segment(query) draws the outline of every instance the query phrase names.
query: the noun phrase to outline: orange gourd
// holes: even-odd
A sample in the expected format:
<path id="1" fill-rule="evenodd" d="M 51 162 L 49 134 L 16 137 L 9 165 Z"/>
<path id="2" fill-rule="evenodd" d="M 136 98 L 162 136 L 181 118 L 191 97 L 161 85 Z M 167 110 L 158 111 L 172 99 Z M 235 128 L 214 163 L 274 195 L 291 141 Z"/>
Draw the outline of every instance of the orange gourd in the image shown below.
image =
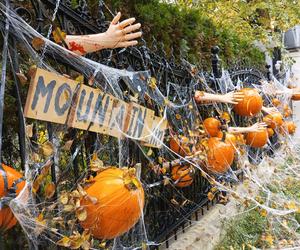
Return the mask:
<path id="1" fill-rule="evenodd" d="M 221 127 L 221 123 L 218 119 L 211 117 L 204 120 L 203 125 L 205 131 L 209 136 L 214 137 L 218 136 Z"/>
<path id="2" fill-rule="evenodd" d="M 300 99 L 300 94 L 293 94 L 291 99 L 295 101 L 299 101 Z"/>
<path id="3" fill-rule="evenodd" d="M 254 148 L 260 148 L 262 147 L 267 143 L 268 139 L 268 133 L 267 129 L 265 129 L 258 132 L 253 132 L 247 133 L 246 138 L 246 144 Z"/>
<path id="4" fill-rule="evenodd" d="M 281 103 L 279 99 L 275 98 L 272 99 L 272 104 L 276 107 L 280 105 Z"/>
<path id="5" fill-rule="evenodd" d="M 96 203 L 85 197 L 81 201 L 81 206 L 85 207 L 87 214 L 87 219 L 80 223 L 84 229 L 89 229 L 93 236 L 99 239 L 112 239 L 125 233 L 137 223 L 141 215 L 144 205 L 144 191 L 142 186 L 138 179 L 127 169 L 109 168 L 99 173 L 96 177 L 93 178 L 93 182 L 84 189 L 90 197 L 94 197 L 98 200 Z"/>
<path id="6" fill-rule="evenodd" d="M 281 133 L 283 133 L 285 131 L 292 135 L 293 134 L 295 133 L 297 127 L 295 123 L 291 121 L 285 121 L 281 128 Z"/>
<path id="7" fill-rule="evenodd" d="M 273 136 L 274 134 L 274 130 L 271 128 L 267 128 L 268 136 L 269 138 Z"/>
<path id="8" fill-rule="evenodd" d="M 184 166 L 179 165 L 172 167 L 171 175 L 174 182 L 175 180 L 175 185 L 178 187 L 186 187 L 191 185 L 193 181 L 194 171 L 194 169 L 193 168 L 186 165 Z"/>
<path id="9" fill-rule="evenodd" d="M 234 108 L 235 113 L 241 116 L 253 116 L 260 112 L 262 108 L 263 104 L 263 102 L 262 97 L 261 97 L 256 89 L 249 88 L 245 88 L 241 90 L 240 90 L 243 94 L 244 92 L 244 97 L 242 101 L 238 102 L 239 103 L 235 105 Z"/>
<path id="10" fill-rule="evenodd" d="M 228 170 L 234 159 L 234 155 L 235 151 L 234 147 L 229 143 L 227 142 L 223 142 L 221 139 L 214 137 L 208 139 L 207 161 L 207 169 L 214 173 L 221 174 L 225 173 Z"/>
<path id="11" fill-rule="evenodd" d="M 189 139 L 188 138 L 184 136 L 179 136 L 181 137 L 172 137 L 170 140 L 170 149 L 176 153 L 182 156 L 190 155 L 191 151 L 188 145 L 189 141 Z"/>
<path id="12" fill-rule="evenodd" d="M 25 185 L 25 181 L 23 179 L 22 181 L 22 176 L 19 172 L 12 168 L 3 164 L 2 165 L 2 172 L 0 169 L 0 198 L 1 198 L 7 195 L 7 190 L 5 192 L 5 183 L 7 180 L 7 188 L 8 190 L 14 186 L 15 184 L 16 186 L 16 194 L 19 194 L 22 189 L 23 189 Z M 0 231 L 5 231 L 13 227 L 17 222 L 17 221 L 9 207 L 3 206 L 0 210 Z"/>
<path id="13" fill-rule="evenodd" d="M 283 123 L 283 117 L 281 113 L 277 112 L 276 113 L 270 114 L 264 117 L 263 120 L 265 123 L 273 129 L 277 128 L 275 127 L 280 127 Z"/>

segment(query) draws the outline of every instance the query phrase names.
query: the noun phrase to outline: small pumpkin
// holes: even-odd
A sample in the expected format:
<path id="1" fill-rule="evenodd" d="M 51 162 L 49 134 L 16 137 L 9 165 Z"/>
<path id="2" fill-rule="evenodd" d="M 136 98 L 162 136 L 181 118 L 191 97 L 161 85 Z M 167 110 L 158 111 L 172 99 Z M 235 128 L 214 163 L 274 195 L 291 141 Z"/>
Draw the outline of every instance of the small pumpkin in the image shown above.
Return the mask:
<path id="1" fill-rule="evenodd" d="M 300 94 L 293 94 L 291 99 L 295 101 L 299 101 L 300 99 Z"/>
<path id="2" fill-rule="evenodd" d="M 268 133 L 267 129 L 263 129 L 263 130 L 256 132 L 251 132 L 247 133 L 246 138 L 246 144 L 254 148 L 260 148 L 267 144 L 268 138 Z"/>
<path id="3" fill-rule="evenodd" d="M 191 185 L 193 181 L 194 172 L 194 168 L 187 165 L 181 166 L 183 165 L 177 165 L 173 167 L 172 168 L 171 175 L 174 182 L 177 187 L 186 187 Z"/>
<path id="4" fill-rule="evenodd" d="M 234 109 L 235 113 L 241 116 L 253 116 L 257 114 L 261 111 L 263 105 L 263 101 L 257 90 L 252 88 L 245 88 L 240 90 L 244 95 L 244 97 L 242 101 L 238 102 L 238 104 L 234 105 Z"/>
<path id="5" fill-rule="evenodd" d="M 208 139 L 207 161 L 207 169 L 214 173 L 221 174 L 225 173 L 230 167 L 234 159 L 235 150 L 233 146 L 230 143 L 222 141 L 220 138 L 212 137 Z"/>
<path id="6" fill-rule="evenodd" d="M 205 131 L 209 136 L 214 137 L 218 136 L 221 127 L 221 123 L 218 119 L 211 117 L 210 118 L 206 118 L 203 122 L 203 126 Z"/>
<path id="7" fill-rule="evenodd" d="M 18 195 L 24 187 L 25 186 L 25 182 L 22 178 L 22 176 L 19 172 L 12 168 L 3 164 L 2 165 L 2 169 L 0 165 L 0 198 L 1 198 L 7 195 L 7 191 L 12 188 L 16 187 L 16 194 Z M 11 228 L 16 225 L 17 221 L 9 207 L 3 206 L 5 207 L 0 208 L 0 231 L 5 231 Z M 5 190 L 5 183 L 7 183 L 7 190 Z"/>
<path id="8" fill-rule="evenodd" d="M 189 147 L 189 139 L 187 137 L 183 136 L 175 137 L 175 136 L 170 139 L 170 149 L 176 153 L 182 156 L 190 155 L 191 151 Z"/>
<path id="9" fill-rule="evenodd" d="M 277 112 L 276 113 L 270 114 L 264 117 L 263 120 L 265 123 L 273 129 L 274 129 L 281 126 L 283 123 L 283 117 L 281 113 Z"/>
<path id="10" fill-rule="evenodd" d="M 130 169 L 108 168 L 101 172 L 95 177 L 93 178 L 93 182 L 84 189 L 90 197 L 95 197 L 98 201 L 93 203 L 90 198 L 81 198 L 81 206 L 85 208 L 87 212 L 87 219 L 80 223 L 84 229 L 89 229 L 93 236 L 99 239 L 112 239 L 125 233 L 136 224 L 141 216 L 144 205 L 144 190 L 139 180 L 131 173 Z"/>
<path id="11" fill-rule="evenodd" d="M 267 128 L 268 136 L 269 138 L 273 136 L 275 132 L 274 131 L 272 128 Z"/>
<path id="12" fill-rule="evenodd" d="M 285 121 L 281 128 L 281 131 L 280 131 L 283 135 L 284 131 L 285 131 L 290 134 L 293 135 L 295 132 L 297 127 L 295 123 L 292 121 Z"/>
<path id="13" fill-rule="evenodd" d="M 278 107 L 281 103 L 279 99 L 275 98 L 272 99 L 272 104 L 276 107 Z"/>

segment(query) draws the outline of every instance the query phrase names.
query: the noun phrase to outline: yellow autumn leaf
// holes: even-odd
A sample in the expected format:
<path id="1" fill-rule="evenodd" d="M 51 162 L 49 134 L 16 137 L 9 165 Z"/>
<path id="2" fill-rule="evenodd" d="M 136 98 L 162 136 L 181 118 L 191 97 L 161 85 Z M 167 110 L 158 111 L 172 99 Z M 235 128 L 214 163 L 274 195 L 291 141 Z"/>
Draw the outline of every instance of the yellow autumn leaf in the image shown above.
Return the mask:
<path id="1" fill-rule="evenodd" d="M 69 204 L 68 204 L 64 206 L 63 210 L 66 212 L 70 212 L 74 210 L 75 208 L 73 205 Z"/>
<path id="2" fill-rule="evenodd" d="M 264 217 L 266 217 L 268 213 L 267 210 L 263 209 L 260 211 L 260 215 Z"/>
<path id="3" fill-rule="evenodd" d="M 152 76 L 149 80 L 149 87 L 154 90 L 155 88 L 156 90 L 157 84 L 156 86 L 157 82 L 156 79 L 153 77 Z"/>
<path id="4" fill-rule="evenodd" d="M 84 83 L 84 76 L 83 75 L 79 75 L 79 76 L 75 78 L 75 81 L 81 84 Z"/>
<path id="5" fill-rule="evenodd" d="M 57 245 L 65 247 L 70 247 L 71 243 L 70 239 L 68 237 L 64 236 L 62 239 L 55 243 L 57 244 Z"/>
<path id="6" fill-rule="evenodd" d="M 66 38 L 66 33 L 62 31 L 58 26 L 52 33 L 54 41 L 59 44 L 63 43 L 61 42 L 64 41 Z"/>
<path id="7" fill-rule="evenodd" d="M 182 118 L 180 114 L 176 114 L 175 116 L 177 120 L 180 120 Z"/>
<path id="8" fill-rule="evenodd" d="M 149 157 L 153 154 L 153 150 L 150 148 L 147 153 L 148 158 Z"/>
<path id="9" fill-rule="evenodd" d="M 273 240 L 274 242 L 272 235 L 269 234 L 265 236 L 265 240 L 271 247 L 273 244 Z"/>

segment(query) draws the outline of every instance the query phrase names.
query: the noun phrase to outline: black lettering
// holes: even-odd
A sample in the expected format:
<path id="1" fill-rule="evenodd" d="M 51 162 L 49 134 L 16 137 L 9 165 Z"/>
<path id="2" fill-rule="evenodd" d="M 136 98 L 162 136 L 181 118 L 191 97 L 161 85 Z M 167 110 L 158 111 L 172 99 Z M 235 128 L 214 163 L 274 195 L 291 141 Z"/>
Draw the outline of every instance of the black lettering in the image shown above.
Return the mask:
<path id="1" fill-rule="evenodd" d="M 144 113 L 142 108 L 139 109 L 139 110 L 137 122 L 135 126 L 135 129 L 134 129 L 136 137 L 141 137 L 143 129 L 145 124 L 144 123 L 147 113 L 147 110 L 145 109 Z"/>
<path id="2" fill-rule="evenodd" d="M 109 105 L 110 99 L 110 97 L 108 95 L 105 97 L 105 94 L 99 94 L 96 102 L 95 109 L 93 115 L 92 121 L 94 121 L 97 115 L 97 120 L 100 126 L 101 125 L 102 125 L 104 121 L 107 110 Z M 105 98 L 106 98 L 104 107 L 103 108 L 104 99 Z"/>
<path id="3" fill-rule="evenodd" d="M 47 95 L 47 96 L 43 112 L 46 113 L 48 112 L 49 107 L 50 103 L 53 93 L 54 88 L 56 84 L 56 82 L 57 81 L 53 80 L 46 86 L 45 85 L 43 76 L 40 76 L 38 80 L 31 108 L 33 110 L 35 109 L 38 103 L 40 94 L 44 97 Z"/>
<path id="4" fill-rule="evenodd" d="M 84 88 L 81 93 L 79 104 L 77 111 L 77 117 L 78 121 L 82 121 L 86 122 L 88 118 L 88 116 L 90 112 L 91 105 L 94 95 L 94 93 L 92 92 L 90 92 L 89 98 L 87 103 L 85 112 L 86 113 L 82 114 L 82 110 L 86 94 L 86 90 Z"/>
<path id="5" fill-rule="evenodd" d="M 130 124 L 128 130 L 128 132 L 127 132 L 129 136 L 133 136 L 134 135 L 132 131 L 133 125 L 133 123 L 135 119 L 136 114 L 138 111 L 139 110 L 138 107 L 133 106 L 130 116 L 131 116 L 130 119 Z"/>
<path id="6" fill-rule="evenodd" d="M 72 91 L 70 87 L 67 83 L 65 83 L 59 87 L 57 93 L 56 92 L 55 103 L 55 112 L 56 112 L 58 116 L 62 116 L 69 108 L 72 100 Z M 66 100 L 66 101 L 61 107 L 59 101 L 60 103 L 61 96 L 63 93 Z"/>
<path id="7" fill-rule="evenodd" d="M 124 121 L 125 109 L 125 105 L 123 105 L 119 108 L 119 112 L 116 114 L 115 119 L 112 120 L 110 124 L 110 128 L 115 128 L 117 124 L 118 128 L 122 130 L 124 125 L 123 123 Z"/>

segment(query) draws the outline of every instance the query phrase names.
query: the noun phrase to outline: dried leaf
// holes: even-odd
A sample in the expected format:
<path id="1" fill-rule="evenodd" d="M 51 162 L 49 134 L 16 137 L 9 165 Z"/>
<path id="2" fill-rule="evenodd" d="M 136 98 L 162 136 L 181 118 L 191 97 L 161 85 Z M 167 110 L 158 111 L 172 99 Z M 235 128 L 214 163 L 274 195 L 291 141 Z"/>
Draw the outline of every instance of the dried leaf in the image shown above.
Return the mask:
<path id="1" fill-rule="evenodd" d="M 157 80 L 156 82 L 156 78 L 152 77 L 149 79 L 149 87 L 154 90 L 155 90 L 157 86 L 156 87 Z"/>
<path id="2" fill-rule="evenodd" d="M 22 73 L 16 73 L 17 76 L 21 84 L 24 85 L 28 82 L 28 78 Z"/>
<path id="3" fill-rule="evenodd" d="M 85 221 L 87 217 L 87 212 L 85 208 L 81 207 L 80 208 L 76 210 L 76 216 L 79 221 Z"/>
<path id="4" fill-rule="evenodd" d="M 44 157 L 48 157 L 52 155 L 54 152 L 54 148 L 53 144 L 49 141 L 46 142 L 40 145 L 40 150 Z"/>
<path id="5" fill-rule="evenodd" d="M 214 194 L 212 192 L 208 192 L 207 196 L 209 201 L 212 201 L 214 198 Z"/>
<path id="6" fill-rule="evenodd" d="M 266 217 L 268 213 L 267 210 L 263 209 L 260 211 L 260 215 L 264 217 Z"/>
<path id="7" fill-rule="evenodd" d="M 70 247 L 71 243 L 70 239 L 68 237 L 64 236 L 63 238 L 56 243 L 57 245 L 65 247 Z"/>
<path id="8" fill-rule="evenodd" d="M 150 148 L 147 153 L 148 158 L 149 157 L 153 154 L 153 150 Z"/>
<path id="9" fill-rule="evenodd" d="M 33 37 L 32 43 L 31 43 L 34 49 L 37 50 L 41 50 L 41 48 L 45 45 L 45 41 L 41 38 L 39 37 L 35 37 L 34 39 Z"/>
<path id="10" fill-rule="evenodd" d="M 74 140 L 68 140 L 64 145 L 62 148 L 62 150 L 70 151 L 68 150 L 70 150 Z"/>
<path id="11" fill-rule="evenodd" d="M 31 78 L 34 77 L 35 73 L 36 73 L 37 67 L 36 65 L 31 65 L 27 73 L 27 76 Z"/>
<path id="12" fill-rule="evenodd" d="M 79 75 L 79 76 L 75 78 L 75 81 L 81 84 L 84 83 L 84 76 L 83 75 Z"/>
<path id="13" fill-rule="evenodd" d="M 180 120 L 182 118 L 180 114 L 176 114 L 175 116 L 177 120 Z"/>
<path id="14" fill-rule="evenodd" d="M 66 212 L 70 212 L 74 210 L 76 208 L 72 205 L 69 204 L 65 205 L 63 210 Z"/>
<path id="15" fill-rule="evenodd" d="M 27 136 L 30 138 L 33 137 L 33 124 L 29 124 L 31 125 L 26 125 L 25 131 Z"/>
<path id="16" fill-rule="evenodd" d="M 104 164 L 98 157 L 96 153 L 93 153 L 92 159 L 90 163 L 90 169 L 95 172 L 101 171 L 101 170 L 105 169 Z"/>
<path id="17" fill-rule="evenodd" d="M 274 242 L 272 235 L 268 234 L 269 235 L 265 236 L 265 240 L 271 247 L 273 244 L 273 240 Z"/>
<path id="18" fill-rule="evenodd" d="M 54 183 L 52 182 L 50 183 L 48 183 L 45 188 L 45 197 L 48 199 L 52 198 L 55 193 L 56 189 L 56 187 Z"/>
<path id="19" fill-rule="evenodd" d="M 64 205 L 66 205 L 67 204 L 69 200 L 68 195 L 67 193 L 62 193 L 59 198 L 60 202 Z"/>
<path id="20" fill-rule="evenodd" d="M 62 31 L 58 26 L 52 33 L 54 41 L 59 44 L 63 43 L 61 42 L 64 41 L 66 38 L 66 33 Z"/>
<path id="21" fill-rule="evenodd" d="M 173 198 L 172 200 L 171 198 L 171 203 L 175 205 L 179 205 L 177 206 L 181 205 Z"/>
<path id="22" fill-rule="evenodd" d="M 164 187 L 165 186 L 170 184 L 170 179 L 168 178 L 164 178 L 163 183 Z"/>

